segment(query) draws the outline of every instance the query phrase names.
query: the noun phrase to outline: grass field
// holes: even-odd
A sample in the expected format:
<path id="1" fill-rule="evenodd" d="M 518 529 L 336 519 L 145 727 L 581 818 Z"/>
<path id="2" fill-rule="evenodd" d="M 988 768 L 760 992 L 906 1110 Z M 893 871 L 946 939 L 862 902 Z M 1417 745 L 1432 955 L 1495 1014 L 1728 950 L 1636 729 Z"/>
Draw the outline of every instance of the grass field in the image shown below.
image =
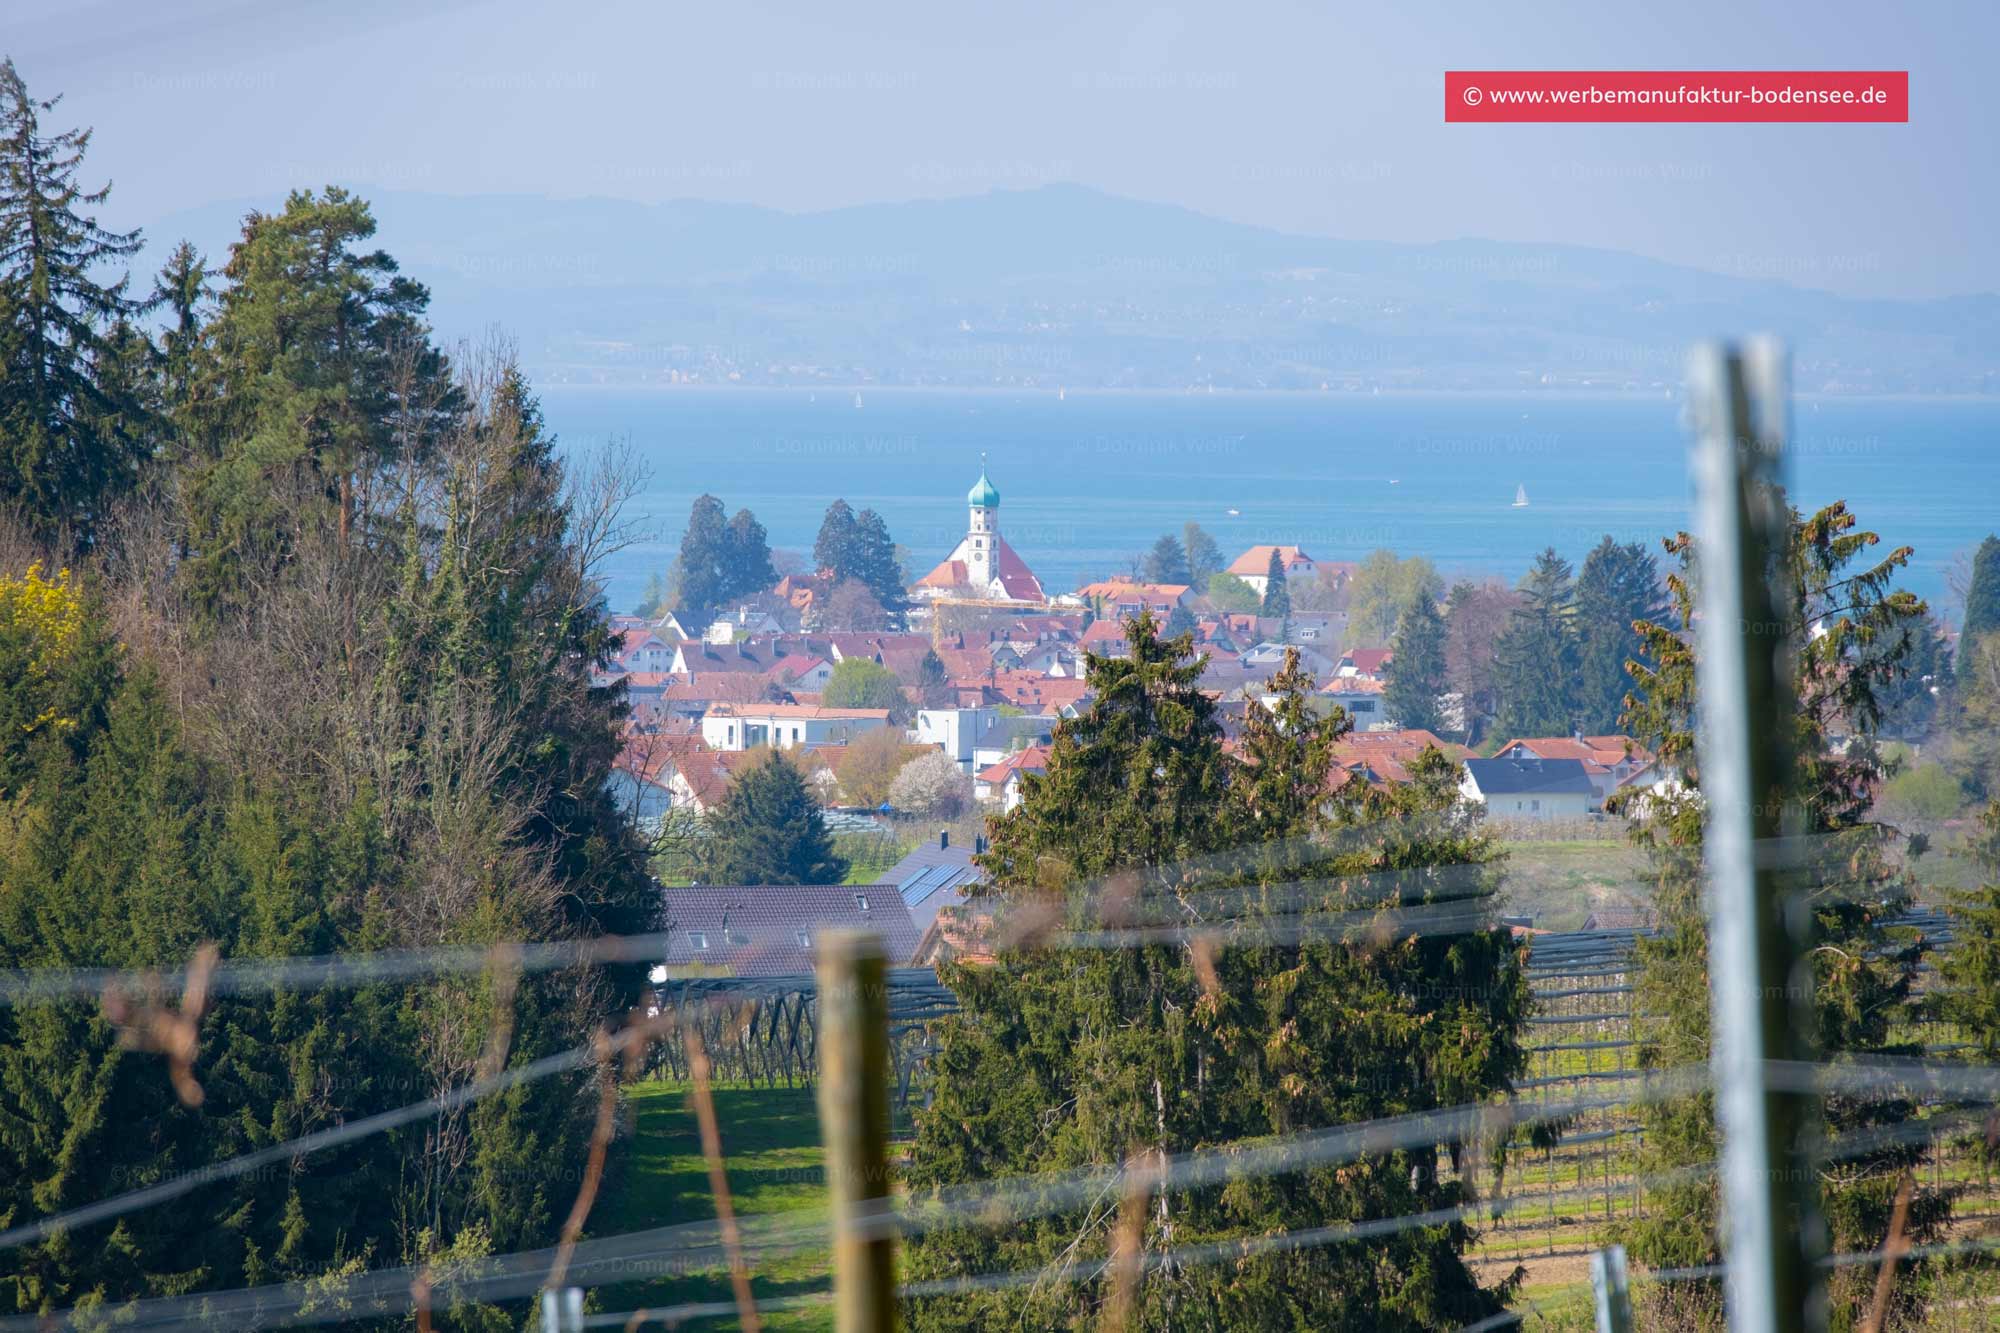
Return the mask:
<path id="1" fill-rule="evenodd" d="M 717 1213 L 686 1084 L 655 1080 L 628 1088 L 638 1131 L 620 1156 L 621 1173 L 592 1217 L 589 1232 L 600 1236 L 712 1219 Z M 732 1199 L 739 1221 L 776 1214 L 824 1212 L 823 1162 L 812 1090 L 724 1088 L 714 1093 Z M 614 1311 L 733 1299 L 727 1273 L 721 1269 L 610 1287 L 597 1294 L 593 1308 Z M 830 1257 L 821 1249 L 765 1258 L 751 1263 L 753 1291 L 760 1301 L 830 1292 Z M 830 1306 L 766 1312 L 763 1327 L 779 1331 L 831 1328 Z M 687 1327 L 732 1328 L 737 1322 L 730 1316 Z"/>

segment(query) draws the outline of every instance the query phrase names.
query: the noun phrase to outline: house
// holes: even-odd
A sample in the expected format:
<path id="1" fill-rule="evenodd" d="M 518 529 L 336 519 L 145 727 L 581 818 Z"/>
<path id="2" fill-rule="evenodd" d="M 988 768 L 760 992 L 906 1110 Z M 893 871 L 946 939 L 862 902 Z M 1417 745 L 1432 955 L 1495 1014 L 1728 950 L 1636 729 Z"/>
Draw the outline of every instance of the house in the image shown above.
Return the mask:
<path id="1" fill-rule="evenodd" d="M 846 745 L 859 735 L 890 726 L 890 712 L 885 709 L 854 709 L 795 704 L 718 703 L 711 706 L 701 720 L 702 740 L 717 751 L 741 751 L 769 745 L 778 748 L 811 748 Z"/>
<path id="2" fill-rule="evenodd" d="M 652 628 L 632 627 L 623 630 L 612 659 L 615 671 L 623 673 L 663 673 L 671 670 L 676 648 Z"/>
<path id="3" fill-rule="evenodd" d="M 1425 728 L 1350 732 L 1335 743 L 1335 762 L 1345 770 L 1375 785 L 1410 780 L 1408 765 L 1425 749 L 1434 748 L 1455 761 L 1464 761 L 1472 753 L 1464 747 L 1444 740 Z"/>
<path id="4" fill-rule="evenodd" d="M 1193 593 L 1189 585 L 1143 583 L 1130 580 L 1115 579 L 1086 584 L 1078 590 L 1078 595 L 1094 606 L 1101 608 L 1101 614 L 1113 620 L 1130 620 L 1145 612 L 1151 612 L 1155 619 L 1163 623 L 1173 610 L 1186 604 Z"/>
<path id="5" fill-rule="evenodd" d="M 833 674 L 833 664 L 824 658 L 802 655 L 780 658 L 764 674 L 765 680 L 791 690 L 802 690 L 816 693 L 824 691 Z"/>
<path id="6" fill-rule="evenodd" d="M 1388 717 L 1384 700 L 1387 686 L 1380 679 L 1337 675 L 1318 691 L 1346 711 L 1353 720 L 1357 731 L 1393 727 L 1393 720 Z"/>
<path id="7" fill-rule="evenodd" d="M 789 626 L 770 611 L 747 605 L 737 606 L 734 612 L 718 615 L 707 627 L 702 637 L 706 644 L 725 644 L 753 636 L 769 636 L 785 632 Z"/>
<path id="8" fill-rule="evenodd" d="M 867 929 L 883 934 L 891 962 L 901 964 L 914 955 L 920 937 L 902 897 L 894 885 L 689 886 L 662 889 L 667 921 L 666 946 L 656 978 L 695 975 L 766 977 L 811 975 L 815 969 L 817 939 L 829 928 Z"/>
<path id="9" fill-rule="evenodd" d="M 1393 657 L 1393 650 L 1388 648 L 1360 648 L 1347 651 L 1341 657 L 1335 667 L 1335 677 L 1343 679 L 1357 678 L 1367 680 L 1383 680 L 1385 667 Z"/>
<path id="10" fill-rule="evenodd" d="M 1047 599 L 1038 579 L 1000 533 L 998 519 L 999 493 L 988 479 L 983 467 L 978 481 L 968 493 L 969 521 L 967 535 L 946 559 L 911 586 L 913 595 L 922 600 L 955 595 L 979 600 L 1041 604 Z"/>
<path id="11" fill-rule="evenodd" d="M 1331 659 L 1309 647 L 1267 640 L 1254 645 L 1240 654 L 1239 660 L 1245 668 L 1273 675 L 1283 668 L 1288 653 L 1298 653 L 1301 668 L 1319 680 L 1327 680 L 1335 665 Z"/>
<path id="12" fill-rule="evenodd" d="M 978 772 L 975 778 L 975 798 L 999 803 L 1002 813 L 1012 812 L 1022 802 L 1021 779 L 1026 774 L 1043 774 L 1047 771 L 1049 752 L 1047 747 L 1033 746 L 1008 756 L 1004 759 Z"/>
<path id="13" fill-rule="evenodd" d="M 961 769 L 970 772 L 980 734 L 998 715 L 997 707 L 921 709 L 917 712 L 914 734 L 919 742 L 937 747 L 960 765 Z"/>
<path id="14" fill-rule="evenodd" d="M 1597 803 L 1596 790 L 1581 760 L 1572 759 L 1544 759 L 1531 755 L 1503 758 L 1464 760 L 1466 775 L 1461 784 L 1461 793 L 1469 800 L 1483 804 L 1490 815 L 1544 820 L 1588 815 Z"/>
<path id="15" fill-rule="evenodd" d="M 1317 569 L 1315 562 L 1298 547 L 1291 545 L 1257 545 L 1244 552 L 1228 567 L 1227 572 L 1247 584 L 1261 597 L 1266 593 L 1271 560 L 1274 552 L 1278 554 L 1286 580 L 1314 577 Z"/>
<path id="16" fill-rule="evenodd" d="M 952 843 L 949 831 L 941 830 L 936 839 L 924 842 L 881 876 L 882 882 L 896 886 L 920 934 L 926 931 L 942 909 L 963 904 L 971 888 L 987 879 L 984 871 L 973 863 L 973 858 L 984 851 L 984 840 L 976 838 L 972 844 Z"/>
<path id="17" fill-rule="evenodd" d="M 1583 764 L 1596 790 L 1596 807 L 1602 809 L 1605 800 L 1651 764 L 1651 754 L 1629 738 L 1614 735 L 1587 737 L 1580 734 L 1570 737 L 1516 738 L 1497 749 L 1495 757 L 1510 758 L 1533 755 L 1545 759 L 1575 759 Z"/>
<path id="18" fill-rule="evenodd" d="M 978 903 L 969 902 L 943 907 L 924 930 L 911 960 L 914 966 L 934 967 L 943 962 L 953 962 L 966 965 L 989 965 L 997 961 L 997 943 L 994 937 L 995 916 L 990 909 Z"/>
<path id="19" fill-rule="evenodd" d="M 1022 671 L 1000 671 L 978 681 L 953 682 L 953 684 L 979 687 L 978 705 L 1010 705 L 1035 714 L 1056 714 L 1080 704 L 1091 692 L 1085 679 L 1042 676 Z"/>

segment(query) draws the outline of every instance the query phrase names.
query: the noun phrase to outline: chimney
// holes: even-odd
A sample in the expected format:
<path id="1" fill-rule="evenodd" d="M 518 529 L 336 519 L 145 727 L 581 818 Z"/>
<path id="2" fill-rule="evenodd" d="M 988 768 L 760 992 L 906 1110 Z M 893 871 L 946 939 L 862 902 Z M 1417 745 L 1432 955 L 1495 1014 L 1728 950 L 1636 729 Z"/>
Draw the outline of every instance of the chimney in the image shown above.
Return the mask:
<path id="1" fill-rule="evenodd" d="M 949 849 L 949 844 L 950 834 L 948 829 L 942 829 L 939 833 L 939 841 L 938 843 L 940 851 Z"/>

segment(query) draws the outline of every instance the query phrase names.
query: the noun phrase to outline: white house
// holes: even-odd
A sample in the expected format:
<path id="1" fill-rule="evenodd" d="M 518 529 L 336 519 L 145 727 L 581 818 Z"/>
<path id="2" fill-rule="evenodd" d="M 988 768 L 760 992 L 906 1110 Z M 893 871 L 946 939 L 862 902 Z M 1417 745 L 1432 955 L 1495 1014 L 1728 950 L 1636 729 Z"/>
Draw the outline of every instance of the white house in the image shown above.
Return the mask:
<path id="1" fill-rule="evenodd" d="M 957 762 L 962 770 L 971 773 L 976 748 L 981 737 L 999 713 L 996 707 L 921 709 L 917 714 L 915 737 L 918 743 L 935 745 Z"/>
<path id="2" fill-rule="evenodd" d="M 1260 545 L 1252 547 L 1237 558 L 1229 567 L 1227 572 L 1250 586 L 1260 597 L 1265 594 L 1272 554 L 1277 551 L 1287 581 L 1315 576 L 1317 568 L 1315 562 L 1296 545 Z"/>
<path id="3" fill-rule="evenodd" d="M 1513 818 L 1546 819 L 1586 816 L 1597 802 L 1596 790 L 1582 761 L 1574 759 L 1545 759 L 1528 754 L 1502 758 L 1464 760 L 1466 775 L 1461 784 L 1461 793 L 1469 800 L 1483 804 L 1490 815 Z"/>
<path id="4" fill-rule="evenodd" d="M 887 709 L 853 709 L 791 704 L 718 703 L 711 706 L 701 721 L 703 742 L 716 751 L 741 751 L 766 746 L 778 748 L 811 748 L 846 745 L 860 735 L 890 726 L 890 715 Z"/>

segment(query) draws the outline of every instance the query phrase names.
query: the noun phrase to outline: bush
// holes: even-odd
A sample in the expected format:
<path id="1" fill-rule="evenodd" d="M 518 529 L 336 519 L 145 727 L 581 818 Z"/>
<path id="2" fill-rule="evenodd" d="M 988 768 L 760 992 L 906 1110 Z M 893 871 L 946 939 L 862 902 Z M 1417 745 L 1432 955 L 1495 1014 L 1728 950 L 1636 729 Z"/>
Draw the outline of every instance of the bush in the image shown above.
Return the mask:
<path id="1" fill-rule="evenodd" d="M 1951 818 L 1961 810 L 1966 800 L 1966 792 L 1959 782 L 1938 763 L 1925 763 L 1908 768 L 1884 784 L 1878 799 L 1879 810 L 1892 822 L 1926 821 L 1937 822 Z"/>

